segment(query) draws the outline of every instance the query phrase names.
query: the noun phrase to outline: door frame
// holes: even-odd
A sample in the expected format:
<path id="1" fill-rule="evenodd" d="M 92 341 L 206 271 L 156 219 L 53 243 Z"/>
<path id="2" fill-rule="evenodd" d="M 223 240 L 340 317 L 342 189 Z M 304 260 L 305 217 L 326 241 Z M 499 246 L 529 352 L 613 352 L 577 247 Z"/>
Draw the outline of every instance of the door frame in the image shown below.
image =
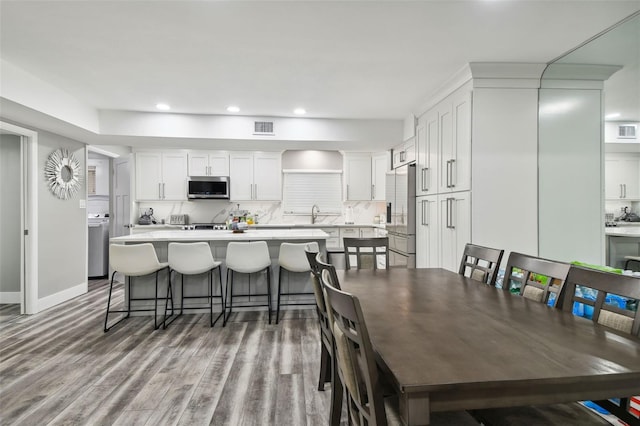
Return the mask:
<path id="1" fill-rule="evenodd" d="M 21 303 L 21 314 L 37 314 L 38 296 L 38 267 L 38 189 L 37 185 L 38 179 L 38 132 L 0 121 L 0 129 L 21 137 L 21 143 L 20 148 L 22 168 L 20 183 L 21 201 L 21 222 L 20 227 L 23 237 L 21 241 L 21 271 L 20 275 Z"/>

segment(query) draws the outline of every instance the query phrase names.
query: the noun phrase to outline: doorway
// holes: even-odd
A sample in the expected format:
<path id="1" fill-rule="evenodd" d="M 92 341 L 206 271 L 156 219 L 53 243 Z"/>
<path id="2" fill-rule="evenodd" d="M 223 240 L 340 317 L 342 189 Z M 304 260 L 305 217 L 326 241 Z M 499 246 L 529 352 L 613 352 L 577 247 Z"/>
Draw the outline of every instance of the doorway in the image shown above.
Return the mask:
<path id="1" fill-rule="evenodd" d="M 2 187 L 2 214 L 0 221 L 2 235 L 0 243 L 0 258 L 2 262 L 0 269 L 0 303 L 6 303 L 10 305 L 19 305 L 19 309 L 15 308 L 6 312 L 15 312 L 21 314 L 33 314 L 37 312 L 37 162 L 37 133 L 8 123 L 0 122 L 0 137 L 2 141 L 0 148 L 2 182 L 11 183 Z"/>

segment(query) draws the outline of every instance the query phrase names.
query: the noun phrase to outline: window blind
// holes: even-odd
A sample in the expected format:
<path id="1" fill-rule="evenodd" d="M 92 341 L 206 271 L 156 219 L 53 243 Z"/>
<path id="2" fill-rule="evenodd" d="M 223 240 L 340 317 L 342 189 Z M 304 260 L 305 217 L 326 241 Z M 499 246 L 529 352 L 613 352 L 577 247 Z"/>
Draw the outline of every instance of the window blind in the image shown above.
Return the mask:
<path id="1" fill-rule="evenodd" d="M 340 214 L 342 211 L 342 170 L 283 170 L 284 174 L 283 191 L 283 210 L 284 214 L 311 214 L 311 210 L 314 204 L 319 207 L 321 214 Z"/>

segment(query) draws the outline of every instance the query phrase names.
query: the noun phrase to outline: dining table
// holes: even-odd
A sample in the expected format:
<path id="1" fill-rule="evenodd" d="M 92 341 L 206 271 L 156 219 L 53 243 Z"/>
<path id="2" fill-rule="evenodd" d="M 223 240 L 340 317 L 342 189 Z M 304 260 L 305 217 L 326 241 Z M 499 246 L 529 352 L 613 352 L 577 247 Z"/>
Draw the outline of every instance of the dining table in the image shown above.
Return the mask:
<path id="1" fill-rule="evenodd" d="M 408 425 L 429 425 L 432 412 L 548 404 L 587 400 L 597 400 L 640 395 L 640 338 L 596 324 L 592 321 L 474 280 L 444 269 L 414 269 L 393 268 L 380 270 L 337 270 L 342 290 L 351 293 L 359 299 L 380 370 L 398 393 L 401 420 Z"/>

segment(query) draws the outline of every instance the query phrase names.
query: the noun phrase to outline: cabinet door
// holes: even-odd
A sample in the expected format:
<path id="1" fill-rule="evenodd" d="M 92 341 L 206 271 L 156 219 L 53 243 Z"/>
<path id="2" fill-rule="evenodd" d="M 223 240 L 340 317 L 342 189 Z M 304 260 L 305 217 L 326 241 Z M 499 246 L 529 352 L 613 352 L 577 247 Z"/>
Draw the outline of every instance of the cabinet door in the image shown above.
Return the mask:
<path id="1" fill-rule="evenodd" d="M 157 200 L 161 199 L 162 167 L 162 155 L 157 152 L 138 152 L 136 155 L 136 200 Z"/>
<path id="2" fill-rule="evenodd" d="M 623 184 L 625 185 L 623 189 L 626 200 L 627 199 L 640 200 L 640 158 L 636 157 L 625 160 L 623 168 L 624 178 Z"/>
<path id="3" fill-rule="evenodd" d="M 443 102 L 437 106 L 438 118 L 438 150 L 439 154 L 438 159 L 438 177 L 439 193 L 451 192 L 452 170 L 452 160 L 454 159 L 453 140 L 453 117 L 451 104 L 448 100 Z"/>
<path id="4" fill-rule="evenodd" d="M 280 153 L 254 153 L 254 200 L 281 200 L 281 157 Z"/>
<path id="5" fill-rule="evenodd" d="M 162 173 L 163 177 L 162 184 L 162 199 L 171 200 L 187 200 L 187 155 L 184 153 L 177 152 L 175 153 L 162 153 Z"/>
<path id="6" fill-rule="evenodd" d="M 253 200 L 253 181 L 254 177 L 253 172 L 253 155 L 249 152 L 230 153 L 230 168 L 229 172 L 230 180 L 230 200 Z"/>
<path id="7" fill-rule="evenodd" d="M 416 153 L 417 157 L 416 184 L 416 195 L 430 195 L 438 193 L 438 134 L 438 114 L 437 110 L 432 110 L 425 115 L 416 129 Z"/>
<path id="8" fill-rule="evenodd" d="M 360 233 L 359 231 L 360 237 L 361 238 L 374 238 L 377 236 L 376 229 L 374 228 L 360 228 Z"/>
<path id="9" fill-rule="evenodd" d="M 417 225 L 416 234 L 416 267 L 421 268 L 429 268 L 440 267 L 439 227 L 438 224 L 438 200 L 437 196 L 430 196 L 426 197 L 417 197 L 416 210 Z"/>
<path id="10" fill-rule="evenodd" d="M 346 154 L 345 157 L 345 199 L 354 201 L 371 200 L 371 159 L 370 155 Z"/>
<path id="11" fill-rule="evenodd" d="M 189 176 L 208 176 L 209 166 L 209 157 L 208 153 L 204 152 L 189 152 L 188 157 L 188 172 Z"/>
<path id="12" fill-rule="evenodd" d="M 610 199 L 640 199 L 640 160 L 636 158 L 607 158 L 605 161 L 605 198 Z"/>
<path id="13" fill-rule="evenodd" d="M 415 161 L 416 159 L 416 141 L 415 137 L 413 137 L 404 142 L 404 149 L 403 162 L 407 164 Z"/>
<path id="14" fill-rule="evenodd" d="M 453 138 L 451 170 L 451 191 L 467 191 L 471 189 L 471 128 L 472 124 L 471 111 L 471 92 L 467 91 L 453 98 L 452 113 L 453 111 Z"/>
<path id="15" fill-rule="evenodd" d="M 372 200 L 379 201 L 386 201 L 386 173 L 389 169 L 389 159 L 388 154 L 384 153 L 372 157 Z"/>
<path id="16" fill-rule="evenodd" d="M 440 247 L 441 258 L 441 267 L 457 273 L 465 244 L 470 241 L 470 219 L 471 215 L 470 192 L 461 192 L 448 195 L 443 195 L 438 197 L 439 211 Z"/>
<path id="17" fill-rule="evenodd" d="M 229 154 L 226 152 L 218 152 L 214 153 L 209 153 L 209 176 L 229 176 Z"/>

